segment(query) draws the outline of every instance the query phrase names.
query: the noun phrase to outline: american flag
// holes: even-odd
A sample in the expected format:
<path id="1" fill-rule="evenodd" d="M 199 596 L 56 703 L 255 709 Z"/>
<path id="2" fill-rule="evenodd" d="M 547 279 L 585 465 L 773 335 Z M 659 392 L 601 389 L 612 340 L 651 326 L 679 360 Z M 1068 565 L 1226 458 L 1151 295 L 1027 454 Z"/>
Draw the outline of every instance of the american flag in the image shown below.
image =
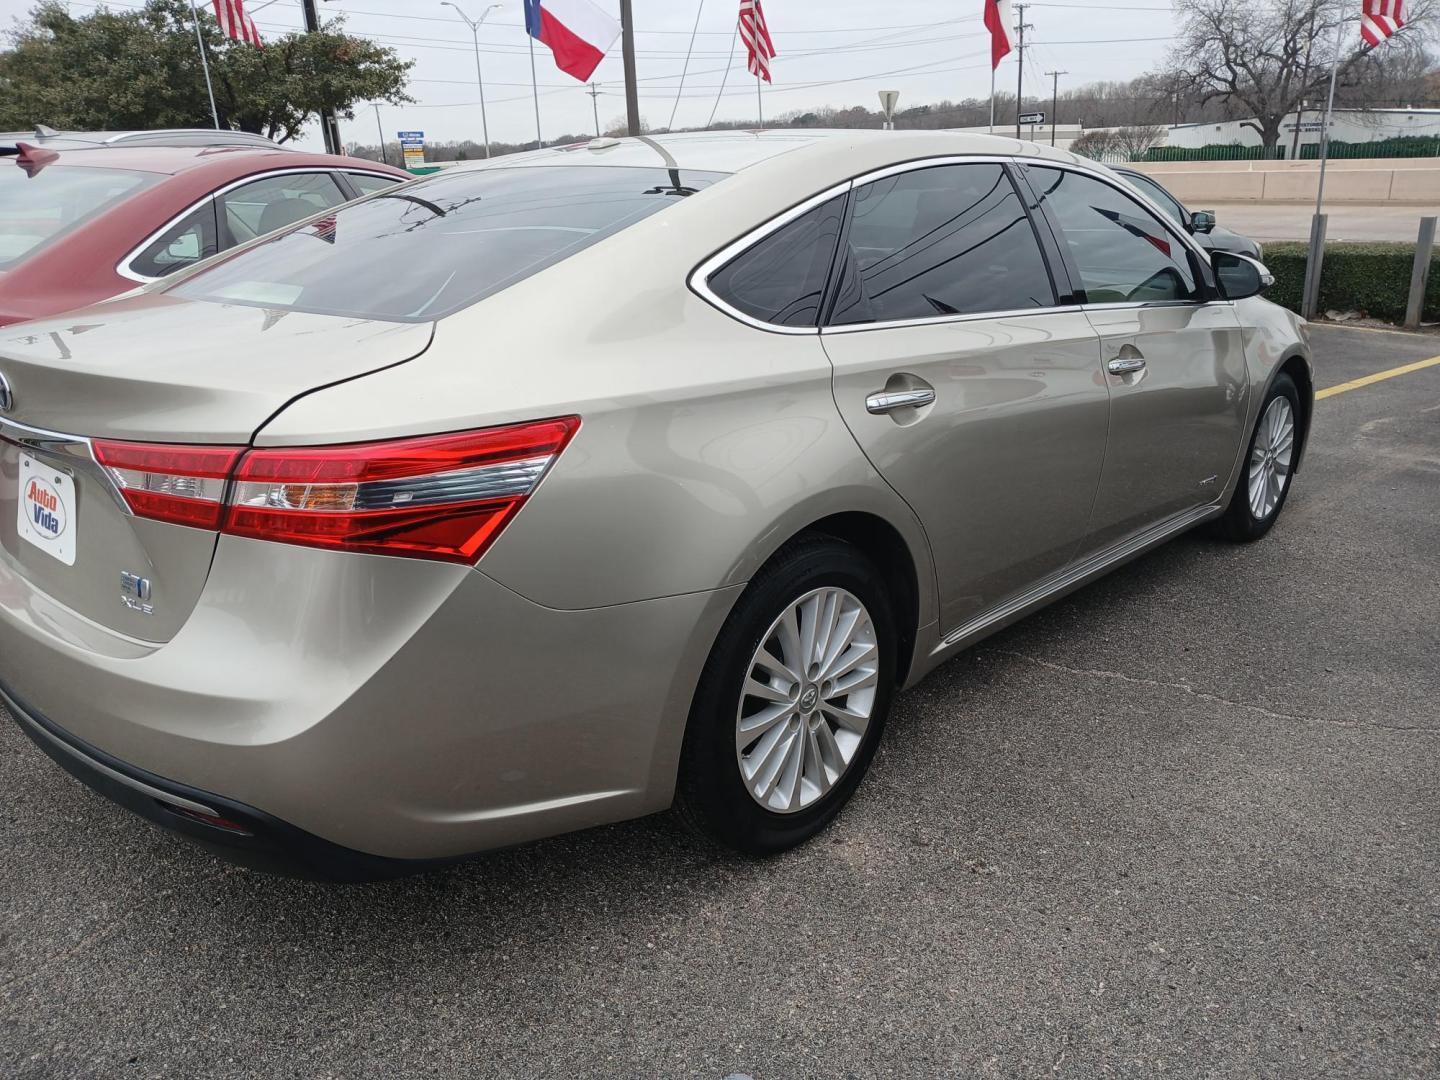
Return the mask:
<path id="1" fill-rule="evenodd" d="M 1361 22 L 1361 36 L 1370 46 L 1378 46 L 1399 31 L 1405 24 L 1403 8 L 1405 0 L 1364 0 Z"/>
<path id="2" fill-rule="evenodd" d="M 768 30 L 760 0 L 740 0 L 739 33 L 748 51 L 748 69 L 750 73 L 771 83 L 770 62 L 777 54 Z"/>
<path id="3" fill-rule="evenodd" d="M 212 0 L 216 19 L 222 31 L 231 39 L 241 41 L 259 48 L 263 48 L 261 37 L 253 21 L 244 11 L 243 0 Z"/>

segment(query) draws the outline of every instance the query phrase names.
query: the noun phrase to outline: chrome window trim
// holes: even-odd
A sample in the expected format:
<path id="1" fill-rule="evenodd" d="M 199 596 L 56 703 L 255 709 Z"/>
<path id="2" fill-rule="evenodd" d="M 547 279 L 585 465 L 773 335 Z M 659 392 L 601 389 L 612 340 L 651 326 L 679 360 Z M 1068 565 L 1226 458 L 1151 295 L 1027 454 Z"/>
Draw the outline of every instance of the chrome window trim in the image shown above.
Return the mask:
<path id="1" fill-rule="evenodd" d="M 95 455 L 91 438 L 56 432 L 20 423 L 0 416 L 0 440 L 13 444 L 28 452 L 47 454 L 61 459 L 73 468 L 85 472 L 98 481 L 110 494 L 119 509 L 127 516 L 134 516 L 109 470 L 102 466 Z"/>
<path id="2" fill-rule="evenodd" d="M 1089 311 L 1134 310 L 1168 308 L 1181 308 L 1198 309 L 1210 307 L 1233 307 L 1235 302 L 1222 299 L 1212 299 L 1201 301 L 1176 300 L 1133 302 L 1110 302 L 1080 305 L 1080 310 Z"/>
<path id="3" fill-rule="evenodd" d="M 252 182 L 277 176 L 300 175 L 325 175 L 333 177 L 335 173 L 350 172 L 367 172 L 362 169 L 332 168 L 305 166 L 275 169 L 253 174 L 230 183 L 197 200 L 148 236 L 124 256 L 114 269 L 118 275 L 141 284 L 150 284 L 165 278 L 141 275 L 132 268 L 132 263 L 150 246 L 172 228 L 204 205 Z M 337 183 L 342 196 L 346 194 L 346 190 Z M 345 199 L 340 205 L 353 200 Z M 371 173 L 386 176 L 390 174 Z"/>
<path id="4" fill-rule="evenodd" d="M 710 288 L 709 279 L 729 262 L 801 216 L 834 198 L 849 193 L 854 182 L 847 180 L 801 202 L 741 236 L 704 261 L 690 273 L 687 283 L 692 291 L 723 313 L 751 327 L 772 333 L 793 336 L 819 335 L 819 327 L 794 327 L 778 325 L 754 318 L 729 304 Z"/>
<path id="5" fill-rule="evenodd" d="M 1075 305 L 1062 305 L 859 324 L 819 327 L 785 327 L 755 319 L 725 302 L 710 288 L 708 279 L 728 262 L 811 209 L 835 197 L 875 181 L 921 169 L 967 164 L 1030 165 L 1071 171 L 1106 184 L 1150 214 L 1169 235 L 1210 263 L 1208 252 L 1191 237 L 1175 231 L 1142 194 L 1137 201 L 1137 193 L 1102 165 L 1098 168 L 1075 161 L 1025 154 L 959 154 L 920 158 L 883 167 L 856 176 L 811 197 L 743 235 L 697 266 L 686 279 L 690 289 L 721 312 L 757 330 L 793 336 L 858 332 L 1040 314 L 1126 308 L 1155 307 L 1155 303 Z M 1215 301 L 1167 301 L 1162 303 L 1202 307 Z"/>
<path id="6" fill-rule="evenodd" d="M 823 336 L 912 327 L 924 327 L 1002 319 L 1012 319 L 1045 315 L 1083 312 L 1084 308 L 1079 305 L 1052 305 L 1052 306 L 936 316 L 904 320 L 889 320 L 881 322 L 847 324 L 839 326 L 827 326 L 822 329 Z"/>

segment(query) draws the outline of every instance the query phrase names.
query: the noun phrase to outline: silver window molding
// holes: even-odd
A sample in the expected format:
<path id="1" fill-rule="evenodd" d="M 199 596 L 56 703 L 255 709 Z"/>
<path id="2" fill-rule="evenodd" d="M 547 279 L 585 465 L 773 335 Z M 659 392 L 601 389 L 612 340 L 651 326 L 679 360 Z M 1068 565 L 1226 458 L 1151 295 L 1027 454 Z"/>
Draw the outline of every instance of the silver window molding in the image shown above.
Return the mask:
<path id="1" fill-rule="evenodd" d="M 720 311 L 742 323 L 765 332 L 795 336 L 862 332 L 912 326 L 926 326 L 989 319 L 1090 310 L 1153 307 L 1154 303 L 1061 305 L 826 327 L 786 327 L 755 318 L 729 305 L 709 287 L 709 278 L 735 258 L 776 231 L 825 202 L 867 184 L 922 169 L 969 164 L 989 164 L 1046 167 L 1077 173 L 1108 185 L 1152 216 L 1168 234 L 1209 263 L 1209 254 L 1191 237 L 1174 232 L 1147 203 L 1108 171 L 1071 161 L 1040 156 L 975 154 L 926 157 L 883 167 L 854 177 L 809 198 L 750 231 L 701 263 L 686 279 L 690 289 Z M 1168 303 L 1204 306 L 1208 301 L 1177 301 Z"/>
<path id="2" fill-rule="evenodd" d="M 1085 309 L 1078 305 L 1051 306 L 947 315 L 901 320 L 891 320 L 868 323 L 859 323 L 824 327 L 821 333 L 825 336 L 914 327 L 940 326 L 981 321 L 1002 320 L 1068 313 L 1078 313 Z"/>

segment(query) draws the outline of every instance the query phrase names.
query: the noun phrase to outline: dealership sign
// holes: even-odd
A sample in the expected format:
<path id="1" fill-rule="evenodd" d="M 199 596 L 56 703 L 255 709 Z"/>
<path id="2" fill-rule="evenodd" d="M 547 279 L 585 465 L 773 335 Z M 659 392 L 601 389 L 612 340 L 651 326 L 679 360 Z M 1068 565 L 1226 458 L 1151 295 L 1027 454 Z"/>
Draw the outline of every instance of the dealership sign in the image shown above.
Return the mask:
<path id="1" fill-rule="evenodd" d="M 402 150 L 404 167 L 408 169 L 422 168 L 425 164 L 424 149 L 424 131 L 401 131 L 397 133 Z"/>

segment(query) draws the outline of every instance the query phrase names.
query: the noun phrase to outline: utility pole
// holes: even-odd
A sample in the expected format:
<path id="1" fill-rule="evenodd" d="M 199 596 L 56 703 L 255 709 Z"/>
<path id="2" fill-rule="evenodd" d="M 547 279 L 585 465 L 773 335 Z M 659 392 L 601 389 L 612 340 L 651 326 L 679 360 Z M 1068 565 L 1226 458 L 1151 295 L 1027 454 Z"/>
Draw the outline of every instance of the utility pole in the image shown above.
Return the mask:
<path id="1" fill-rule="evenodd" d="M 598 97 L 601 93 L 598 89 L 598 84 L 594 82 L 590 82 L 590 88 L 586 93 L 592 97 L 592 105 L 594 112 L 595 133 L 597 138 L 601 137 L 601 132 L 598 117 Z"/>
<path id="2" fill-rule="evenodd" d="M 1025 22 L 1025 10 L 1028 5 L 1022 3 L 1016 5 L 1019 20 L 1017 54 L 1018 61 L 1017 72 L 1017 111 L 1015 129 L 1015 136 L 1017 140 L 1022 139 L 1020 116 L 1023 111 L 1023 77 L 1025 49 L 1025 31 L 1034 27 Z"/>
<path id="3" fill-rule="evenodd" d="M 386 148 L 383 126 L 381 121 L 380 106 L 379 102 L 374 102 L 374 106 L 377 124 L 377 130 L 380 140 L 379 145 L 383 163 L 388 164 L 388 156 Z"/>
<path id="4" fill-rule="evenodd" d="M 620 10 L 622 25 L 622 39 L 628 134 L 633 137 L 642 134 L 638 100 L 637 78 L 632 5 L 632 0 L 620 0 Z"/>
<path id="5" fill-rule="evenodd" d="M 321 109 L 320 119 L 326 150 L 330 154 L 343 154 L 335 112 L 329 109 Z M 303 9 L 307 33 L 319 32 L 320 27 L 316 0 L 303 0 Z"/>
<path id="6" fill-rule="evenodd" d="M 1058 78 L 1062 75 L 1070 74 L 1066 71 L 1053 71 L 1045 74 L 1053 79 L 1052 111 L 1050 118 L 1052 129 L 1052 147 L 1056 146 L 1056 128 L 1058 121 Z"/>

